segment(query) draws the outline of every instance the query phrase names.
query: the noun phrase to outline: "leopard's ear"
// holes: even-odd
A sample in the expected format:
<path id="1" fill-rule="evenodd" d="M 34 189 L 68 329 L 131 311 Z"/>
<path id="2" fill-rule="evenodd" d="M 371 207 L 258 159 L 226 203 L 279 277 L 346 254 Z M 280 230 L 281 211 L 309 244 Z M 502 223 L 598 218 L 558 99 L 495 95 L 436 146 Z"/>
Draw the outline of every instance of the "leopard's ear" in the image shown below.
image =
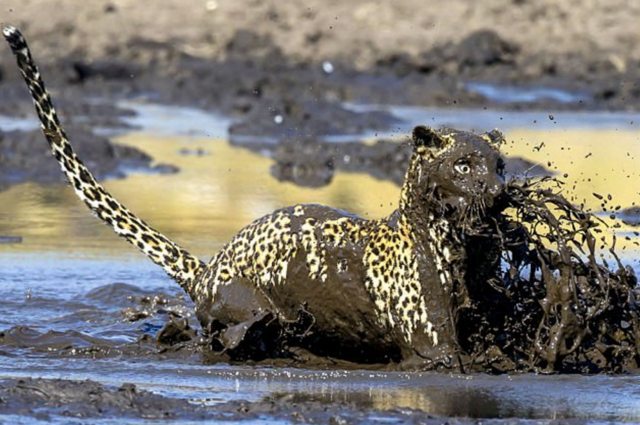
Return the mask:
<path id="1" fill-rule="evenodd" d="M 412 138 L 414 146 L 414 150 L 419 153 L 425 152 L 427 149 L 438 150 L 442 149 L 447 145 L 447 141 L 434 130 L 425 126 L 417 126 L 413 129 Z"/>
<path id="2" fill-rule="evenodd" d="M 499 148 L 501 144 L 505 142 L 505 138 L 503 133 L 496 129 L 494 129 L 481 135 L 482 138 L 488 142 L 488 143 L 496 148 Z"/>

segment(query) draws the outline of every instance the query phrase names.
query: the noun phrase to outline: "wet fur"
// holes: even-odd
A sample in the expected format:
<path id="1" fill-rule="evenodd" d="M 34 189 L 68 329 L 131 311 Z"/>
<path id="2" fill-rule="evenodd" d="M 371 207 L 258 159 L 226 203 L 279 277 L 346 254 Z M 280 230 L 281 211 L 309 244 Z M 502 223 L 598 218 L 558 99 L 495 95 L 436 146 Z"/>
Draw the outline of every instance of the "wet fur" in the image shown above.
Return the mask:
<path id="1" fill-rule="evenodd" d="M 241 230 L 207 265 L 149 226 L 118 202 L 99 185 L 74 152 L 61 126 L 24 39 L 16 28 L 6 27 L 3 32 L 13 51 L 33 98 L 43 131 L 60 166 L 79 198 L 103 221 L 157 263 L 184 288 L 196 304 L 198 317 L 214 348 L 235 358 L 253 358 L 288 355 L 292 346 L 303 347 L 315 353 L 364 362 L 418 361 L 428 365 L 451 362 L 458 348 L 452 306 L 465 301 L 466 263 L 465 233 L 480 225 L 486 210 L 492 206 L 502 187 L 502 161 L 497 149 L 501 136 L 494 132 L 481 135 L 449 129 L 436 131 L 418 126 L 413 133 L 414 150 L 401 192 L 399 208 L 388 217 L 378 220 L 366 220 L 343 211 L 320 205 L 298 205 L 281 209 L 250 224 Z"/>

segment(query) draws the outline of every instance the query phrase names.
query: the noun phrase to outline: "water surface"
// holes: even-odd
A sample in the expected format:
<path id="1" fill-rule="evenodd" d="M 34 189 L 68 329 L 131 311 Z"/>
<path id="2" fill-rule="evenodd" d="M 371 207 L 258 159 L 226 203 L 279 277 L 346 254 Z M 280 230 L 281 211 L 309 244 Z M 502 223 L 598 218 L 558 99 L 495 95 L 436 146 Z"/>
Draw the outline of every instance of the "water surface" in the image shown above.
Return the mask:
<path id="1" fill-rule="evenodd" d="M 257 400 L 272 393 L 289 392 L 378 409 L 411 408 L 438 415 L 486 418 L 528 418 L 535 419 L 574 418 L 608 421 L 640 421 L 640 393 L 637 376 L 501 376 L 371 372 L 367 371 L 319 371 L 204 364 L 194 357 L 168 359 L 128 356 L 98 358 L 40 351 L 31 347 L 0 347 L 0 378 L 31 377 L 90 379 L 115 386 L 128 381 L 159 393 L 211 404 L 238 399 Z M 25 183 L 0 193 L 0 236 L 22 236 L 22 243 L 0 244 L 0 329 L 29 328 L 23 332 L 79 332 L 77 345 L 82 346 L 84 335 L 125 344 L 145 334 L 154 335 L 162 324 L 162 316 L 130 323 L 125 320 L 121 310 L 137 305 L 134 298 L 160 292 L 176 299 L 186 313 L 191 306 L 174 283 L 144 257 L 90 215 L 68 186 Z M 208 130 L 177 131 L 143 115 L 137 122 L 143 129 L 120 137 L 117 142 L 139 147 L 158 162 L 175 164 L 182 170 L 176 175 L 135 174 L 126 179 L 105 181 L 106 188 L 139 216 L 202 258 L 207 259 L 246 223 L 277 208 L 300 202 L 327 204 L 373 218 L 384 216 L 394 209 L 400 191 L 394 184 L 362 174 L 337 174 L 330 185 L 318 190 L 275 181 L 269 174 L 270 159 L 244 149 L 235 148 L 219 137 L 208 137 Z M 612 195 L 612 205 L 631 206 L 639 201 L 637 158 L 640 135 L 628 114 L 562 115 L 553 116 L 481 111 L 456 111 L 455 126 L 489 130 L 502 122 L 508 136 L 507 152 L 550 167 L 566 182 L 566 194 L 598 212 L 601 201 L 592 194 Z M 454 116 L 448 111 L 414 108 L 393 110 L 406 120 L 406 127 L 396 131 L 405 134 L 418 122 L 446 122 Z M 625 260 L 636 266 L 636 236 L 618 242 Z M 632 235 L 633 228 L 625 226 L 615 230 L 620 234 Z M 200 116 L 191 111 L 182 116 L 195 121 Z M 184 155 L 184 151 L 202 151 L 205 155 Z M 28 422 L 27 418 L 7 418 L 3 420 Z"/>

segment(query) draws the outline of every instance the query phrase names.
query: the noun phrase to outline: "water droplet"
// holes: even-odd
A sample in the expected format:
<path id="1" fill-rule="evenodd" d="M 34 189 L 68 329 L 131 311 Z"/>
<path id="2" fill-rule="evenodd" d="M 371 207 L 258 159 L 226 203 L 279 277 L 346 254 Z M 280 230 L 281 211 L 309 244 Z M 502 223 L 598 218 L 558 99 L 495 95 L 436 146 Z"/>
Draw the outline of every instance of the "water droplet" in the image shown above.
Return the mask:
<path id="1" fill-rule="evenodd" d="M 328 61 L 324 61 L 322 64 L 322 68 L 323 70 L 326 74 L 330 74 L 334 71 L 334 67 L 332 63 Z"/>

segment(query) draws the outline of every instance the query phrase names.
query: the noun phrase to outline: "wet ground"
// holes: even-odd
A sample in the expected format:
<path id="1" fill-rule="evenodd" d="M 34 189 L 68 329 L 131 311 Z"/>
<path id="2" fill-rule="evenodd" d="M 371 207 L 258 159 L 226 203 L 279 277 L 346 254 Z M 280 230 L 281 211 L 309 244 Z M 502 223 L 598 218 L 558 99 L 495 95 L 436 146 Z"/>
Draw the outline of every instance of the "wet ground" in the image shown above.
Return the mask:
<path id="1" fill-rule="evenodd" d="M 361 0 L 348 3 L 313 1 L 298 3 L 240 1 L 231 3 L 191 0 L 177 5 L 169 0 L 160 0 L 151 17 L 144 6 L 130 0 L 111 2 L 64 2 L 54 5 L 44 0 L 6 0 L 1 7 L 7 22 L 24 28 L 65 122 L 81 154 L 99 177 L 122 177 L 133 169 L 150 169 L 150 159 L 140 151 L 113 147 L 104 133 L 94 134 L 95 127 L 120 127 L 133 110 L 115 101 L 136 98 L 151 102 L 196 107 L 225 114 L 233 120 L 230 132 L 235 143 L 258 139 L 282 142 L 283 146 L 273 153 L 280 178 L 308 186 L 323 185 L 332 178 L 331 166 L 350 171 L 366 168 L 396 182 L 402 175 L 383 158 L 403 155 L 384 143 L 365 153 L 359 146 L 343 146 L 337 150 L 311 144 L 292 153 L 291 142 L 328 136 L 354 139 L 357 134 L 393 129 L 400 125 L 388 111 L 356 110 L 345 104 L 394 104 L 451 108 L 452 116 L 461 108 L 485 108 L 509 110 L 639 110 L 640 52 L 635 22 L 640 14 L 638 6 L 621 1 L 577 5 L 493 0 L 491 8 L 457 0 L 450 10 L 425 7 L 418 0 L 404 0 L 397 7 Z M 0 49 L 0 114 L 5 116 L 0 139 L 0 189 L 23 181 L 60 182 L 55 163 L 50 161 L 36 131 L 22 131 L 31 108 L 8 49 Z M 329 157 L 355 155 L 366 158 L 365 164 L 346 161 L 331 162 Z M 170 163 L 151 171 L 166 174 L 175 171 Z M 292 154 L 302 165 L 291 164 Z"/>
<path id="2" fill-rule="evenodd" d="M 549 422 L 567 420 L 577 422 L 640 421 L 640 393 L 636 392 L 637 375 L 608 376 L 470 375 L 347 370 L 341 364 L 312 371 L 284 363 L 277 366 L 210 364 L 193 342 L 168 346 L 156 341 L 169 334 L 168 321 L 187 319 L 197 332 L 190 302 L 162 272 L 97 222 L 64 184 L 15 183 L 0 193 L 0 296 L 3 300 L 0 318 L 0 413 L 6 422 L 83 422 L 83 418 L 110 424 L 133 419 L 141 423 L 162 418 L 190 421 L 213 419 L 247 423 L 415 423 L 468 422 L 483 418 L 482 422 Z M 293 157 L 292 176 L 304 175 L 317 160 L 300 165 L 301 154 L 287 152 L 283 147 L 246 138 L 227 142 L 224 130 L 231 122 L 195 109 L 179 109 L 133 103 L 122 105 L 136 112 L 123 123 L 138 130 L 121 132 L 116 142 L 148 154 L 156 163 L 170 163 L 181 171 L 171 175 L 129 170 L 129 178 L 106 181 L 106 188 L 139 215 L 202 258 L 208 258 L 244 224 L 280 206 L 304 201 L 333 205 L 374 219 L 393 210 L 399 193 L 393 169 L 403 167 L 401 138 L 417 123 L 481 129 L 500 127 L 507 133 L 506 152 L 520 159 L 512 173 L 524 172 L 536 164 L 566 180 L 567 194 L 597 213 L 602 210 L 600 196 L 611 195 L 613 209 L 633 207 L 638 199 L 635 148 L 639 115 L 631 113 L 513 112 L 380 107 L 347 105 L 349 110 L 379 109 L 395 115 L 396 129 L 379 136 L 386 142 L 372 142 L 372 132 L 356 135 L 311 141 L 308 146 L 335 149 L 337 162 L 329 168 L 331 178 L 318 179 L 313 172 L 303 185 L 284 180 L 277 164 Z M 603 211 L 602 216 L 612 224 L 624 262 L 638 269 L 636 229 Z M 376 172 L 375 161 L 394 151 L 398 157 Z M 357 167 L 348 156 L 370 158 Z M 635 215 L 632 209 L 622 216 L 628 223 Z M 114 134 L 114 129 L 106 125 L 99 134 Z"/>
<path id="3" fill-rule="evenodd" d="M 152 14 L 145 3 L 123 0 L 103 2 L 8 0 L 0 6 L 4 21 L 24 28 L 79 155 L 115 195 L 140 216 L 206 260 L 244 224 L 278 207 L 299 202 L 319 202 L 373 218 L 387 214 L 395 206 L 408 152 L 401 141 L 415 124 L 448 125 L 485 131 L 498 126 L 507 134 L 508 174 L 553 174 L 566 182 L 565 195 L 608 221 L 624 262 L 639 271 L 637 225 L 640 221 L 637 161 L 640 51 L 636 24 L 640 9 L 627 1 L 566 3 L 489 0 L 478 7 L 472 2 L 454 1 L 445 9 L 410 0 L 397 4 L 362 0 L 289 2 L 158 1 Z M 279 366 L 210 364 L 194 343 L 165 344 L 177 336 L 166 323 L 187 319 L 196 332 L 190 303 L 164 274 L 89 214 L 64 183 L 33 118 L 32 107 L 7 49 L 0 48 L 0 365 L 0 422 L 19 423 L 154 423 L 162 417 L 182 423 L 221 420 L 236 423 L 507 423 L 640 421 L 637 375 L 612 376 L 460 375 L 351 370 L 333 363 L 318 371 Z"/>

